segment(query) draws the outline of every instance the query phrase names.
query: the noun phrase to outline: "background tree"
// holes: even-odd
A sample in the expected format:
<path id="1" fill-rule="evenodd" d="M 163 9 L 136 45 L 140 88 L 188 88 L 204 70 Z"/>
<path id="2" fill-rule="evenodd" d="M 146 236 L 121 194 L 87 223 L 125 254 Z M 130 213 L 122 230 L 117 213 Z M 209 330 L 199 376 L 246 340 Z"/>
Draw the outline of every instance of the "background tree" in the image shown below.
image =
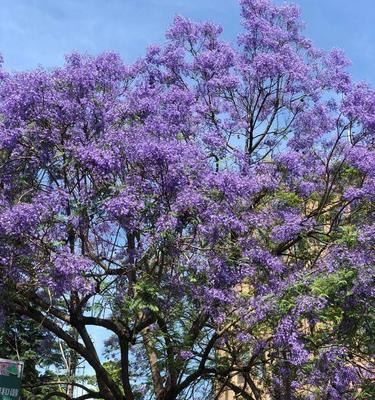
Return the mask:
<path id="1" fill-rule="evenodd" d="M 97 388 L 87 385 L 87 394 L 78 397 L 110 400 L 144 398 L 166 399 L 216 398 L 228 387 L 242 399 L 340 399 L 371 396 L 371 305 L 373 269 L 375 169 L 374 162 L 375 93 L 368 85 L 352 83 L 346 69 L 349 63 L 340 51 L 320 52 L 302 35 L 298 9 L 293 6 L 275 6 L 266 0 L 242 0 L 241 7 L 243 28 L 236 47 L 220 40 L 221 28 L 212 23 L 196 23 L 177 16 L 162 46 L 150 46 L 145 57 L 126 67 L 115 53 L 94 57 L 70 55 L 63 68 L 10 74 L 3 72 L 0 90 L 1 135 L 0 260 L 3 310 L 34 320 L 89 363 L 95 372 Z M 92 326 L 105 328 L 111 335 L 106 347 L 111 360 L 103 361 L 89 333 Z"/>
<path id="2" fill-rule="evenodd" d="M 33 320 L 23 318 L 17 315 L 9 314 L 0 329 L 0 358 L 24 361 L 23 382 L 23 398 L 33 400 L 44 398 L 51 390 L 50 382 L 66 381 L 63 374 L 57 372 L 64 367 L 59 346 L 54 337 L 48 332 L 41 328 L 40 324 L 35 323 Z"/>

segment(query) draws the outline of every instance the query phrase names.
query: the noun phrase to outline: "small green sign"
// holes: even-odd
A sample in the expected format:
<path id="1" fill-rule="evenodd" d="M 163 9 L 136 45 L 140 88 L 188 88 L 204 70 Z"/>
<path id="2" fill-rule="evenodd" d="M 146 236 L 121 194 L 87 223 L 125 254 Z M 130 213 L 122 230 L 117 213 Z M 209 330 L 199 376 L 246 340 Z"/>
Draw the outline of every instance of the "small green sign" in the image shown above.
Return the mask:
<path id="1" fill-rule="evenodd" d="M 21 384 L 23 369 L 23 362 L 0 359 L 0 400 L 18 400 L 20 397 Z"/>

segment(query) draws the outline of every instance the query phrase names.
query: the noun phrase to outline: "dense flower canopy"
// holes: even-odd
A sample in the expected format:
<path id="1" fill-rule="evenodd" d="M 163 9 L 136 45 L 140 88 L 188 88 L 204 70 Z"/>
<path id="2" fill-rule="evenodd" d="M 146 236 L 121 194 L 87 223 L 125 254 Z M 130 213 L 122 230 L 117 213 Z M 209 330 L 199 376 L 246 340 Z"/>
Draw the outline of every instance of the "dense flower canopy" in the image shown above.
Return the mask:
<path id="1" fill-rule="evenodd" d="M 125 66 L 117 54 L 106 53 L 96 57 L 74 54 L 67 57 L 65 66 L 51 71 L 41 69 L 19 73 L 1 72 L 0 95 L 0 302 L 3 316 L 11 310 L 35 320 L 65 342 L 94 368 L 97 381 L 97 397 L 109 400 L 144 398 L 168 399 L 209 398 L 207 394 L 229 388 L 245 399 L 318 399 L 351 399 L 360 390 L 368 396 L 370 376 L 371 299 L 373 295 L 375 164 L 375 92 L 368 84 L 352 82 L 347 70 L 349 62 L 337 48 L 328 53 L 316 49 L 303 35 L 299 11 L 295 6 L 276 6 L 267 0 L 241 0 L 242 29 L 235 46 L 220 40 L 221 28 L 213 23 L 196 23 L 178 15 L 167 32 L 165 44 L 150 46 L 144 58 Z M 118 379 L 105 368 L 87 331 L 89 325 L 103 326 L 113 334 L 106 344 L 120 370 Z M 78 333 L 78 340 L 66 326 Z"/>

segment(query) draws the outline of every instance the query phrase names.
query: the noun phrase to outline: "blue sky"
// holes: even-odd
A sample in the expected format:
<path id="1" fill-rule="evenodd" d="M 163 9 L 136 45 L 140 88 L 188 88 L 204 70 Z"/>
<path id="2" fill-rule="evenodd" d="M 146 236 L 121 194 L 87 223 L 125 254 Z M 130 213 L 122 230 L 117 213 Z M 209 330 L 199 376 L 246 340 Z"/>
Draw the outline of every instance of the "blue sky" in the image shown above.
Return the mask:
<path id="1" fill-rule="evenodd" d="M 142 55 L 147 44 L 163 41 L 165 31 L 175 14 L 182 14 L 198 20 L 210 19 L 222 24 L 225 30 L 224 37 L 229 40 L 235 39 L 238 29 L 239 14 L 237 0 L 0 0 L 0 52 L 4 56 L 6 69 L 17 70 L 30 69 L 40 65 L 47 67 L 57 66 L 63 64 L 63 56 L 73 50 L 95 54 L 105 50 L 112 50 L 120 53 L 125 61 L 129 62 Z M 343 48 L 353 63 L 352 72 L 355 79 L 375 82 L 375 26 L 373 22 L 375 15 L 375 0 L 294 0 L 302 7 L 303 18 L 307 24 L 306 34 L 313 39 L 317 46 L 326 49 L 337 47 Z"/>

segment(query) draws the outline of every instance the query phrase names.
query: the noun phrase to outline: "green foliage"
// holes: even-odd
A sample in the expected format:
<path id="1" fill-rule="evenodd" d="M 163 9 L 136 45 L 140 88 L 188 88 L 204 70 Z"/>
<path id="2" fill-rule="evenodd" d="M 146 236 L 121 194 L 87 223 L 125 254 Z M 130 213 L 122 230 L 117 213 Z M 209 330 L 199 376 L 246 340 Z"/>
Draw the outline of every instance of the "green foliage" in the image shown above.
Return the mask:
<path id="1" fill-rule="evenodd" d="M 61 355 L 56 344 L 50 334 L 46 333 L 39 325 L 31 320 L 22 319 L 17 316 L 8 316 L 4 324 L 0 329 L 0 358 L 24 361 L 23 388 L 22 396 L 24 400 L 38 400 L 43 398 L 50 390 L 45 384 L 51 381 L 56 381 L 58 377 L 54 371 L 55 367 L 62 367 L 62 362 Z"/>
<path id="2" fill-rule="evenodd" d="M 339 233 L 339 237 L 337 241 L 337 243 L 346 245 L 349 247 L 353 247 L 357 244 L 358 240 L 358 233 L 356 229 L 353 225 L 346 225 L 342 226 Z"/>
<path id="3" fill-rule="evenodd" d="M 294 207 L 299 207 L 303 204 L 304 200 L 294 192 L 284 191 L 279 190 L 275 195 L 276 198 L 285 205 L 287 206 Z"/>
<path id="4" fill-rule="evenodd" d="M 350 293 L 350 288 L 353 280 L 355 276 L 355 272 L 352 270 L 341 270 L 338 272 L 333 274 L 320 276 L 312 283 L 311 287 L 311 291 L 314 295 L 325 298 L 336 297 L 337 293 L 341 292 L 345 295 Z"/>

